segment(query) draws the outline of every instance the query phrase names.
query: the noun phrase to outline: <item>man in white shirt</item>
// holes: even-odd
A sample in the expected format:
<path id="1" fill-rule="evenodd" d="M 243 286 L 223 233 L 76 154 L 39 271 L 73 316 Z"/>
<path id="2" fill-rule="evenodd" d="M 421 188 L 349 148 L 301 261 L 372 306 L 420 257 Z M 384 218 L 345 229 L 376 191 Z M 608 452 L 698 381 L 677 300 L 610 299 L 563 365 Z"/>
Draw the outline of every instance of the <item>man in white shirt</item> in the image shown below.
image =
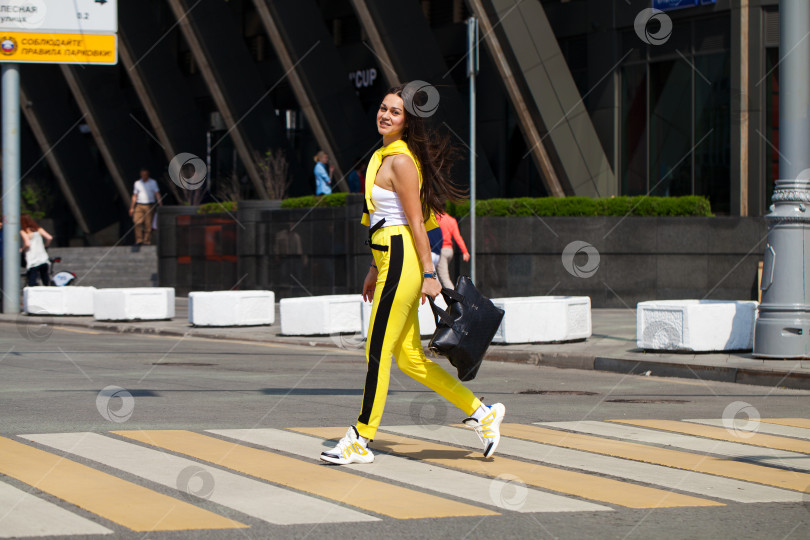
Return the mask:
<path id="1" fill-rule="evenodd" d="M 135 230 L 136 246 L 151 244 L 152 225 L 154 212 L 156 205 L 162 205 L 158 184 L 155 180 L 149 177 L 149 171 L 143 167 L 140 172 L 140 178 L 134 184 L 133 192 L 129 214 L 133 219 Z"/>

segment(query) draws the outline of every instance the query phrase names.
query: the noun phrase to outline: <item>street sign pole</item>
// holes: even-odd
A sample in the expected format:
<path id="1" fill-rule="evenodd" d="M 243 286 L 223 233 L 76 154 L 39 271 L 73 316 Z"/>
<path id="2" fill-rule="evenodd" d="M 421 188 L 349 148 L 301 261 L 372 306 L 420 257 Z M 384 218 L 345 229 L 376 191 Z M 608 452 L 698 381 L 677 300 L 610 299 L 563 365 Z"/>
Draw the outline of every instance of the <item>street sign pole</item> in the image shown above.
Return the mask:
<path id="1" fill-rule="evenodd" d="M 476 154 L 476 93 L 475 78 L 479 68 L 478 49 L 478 20 L 474 17 L 470 17 L 467 21 L 468 53 L 467 60 L 467 73 L 469 80 L 469 99 L 470 103 L 469 116 L 470 142 L 470 229 L 470 254 L 471 278 L 473 283 L 477 283 L 476 274 Z"/>
<path id="2" fill-rule="evenodd" d="M 19 313 L 20 305 L 20 192 L 20 138 L 19 73 L 17 64 L 2 64 L 2 125 L 3 211 L 3 312 L 9 314 Z"/>

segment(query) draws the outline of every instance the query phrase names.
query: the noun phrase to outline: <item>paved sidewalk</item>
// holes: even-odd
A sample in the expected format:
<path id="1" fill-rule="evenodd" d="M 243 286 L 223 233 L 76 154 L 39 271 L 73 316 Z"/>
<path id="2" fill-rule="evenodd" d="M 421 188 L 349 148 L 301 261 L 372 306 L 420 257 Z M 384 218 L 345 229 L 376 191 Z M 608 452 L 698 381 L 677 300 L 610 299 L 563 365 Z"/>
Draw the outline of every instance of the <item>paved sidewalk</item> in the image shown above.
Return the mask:
<path id="1" fill-rule="evenodd" d="M 485 360 L 523 363 L 556 367 L 713 380 L 778 387 L 810 389 L 810 360 L 764 360 L 753 358 L 750 352 L 723 354 L 657 353 L 641 351 L 636 346 L 636 316 L 634 310 L 618 309 L 592 309 L 593 336 L 589 339 L 577 342 L 545 344 L 491 345 Z M 241 340 L 360 350 L 365 346 L 358 336 L 347 335 L 308 337 L 290 337 L 281 335 L 277 304 L 276 324 L 271 326 L 214 328 L 194 327 L 188 323 L 187 298 L 177 298 L 175 318 L 168 321 L 121 322 L 96 321 L 91 317 L 54 317 L 48 322 L 56 326 L 76 326 L 102 331 L 125 333 L 125 332 Z M 0 314 L 0 323 L 17 324 L 23 334 L 33 321 L 26 316 Z"/>

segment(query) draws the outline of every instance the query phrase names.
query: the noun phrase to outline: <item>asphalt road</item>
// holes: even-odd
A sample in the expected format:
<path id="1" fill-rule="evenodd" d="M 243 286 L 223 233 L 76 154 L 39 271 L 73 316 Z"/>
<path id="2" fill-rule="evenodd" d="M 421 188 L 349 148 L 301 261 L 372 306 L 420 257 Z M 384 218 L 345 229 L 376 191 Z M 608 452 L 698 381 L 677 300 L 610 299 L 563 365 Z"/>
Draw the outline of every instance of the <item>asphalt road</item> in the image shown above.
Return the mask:
<path id="1" fill-rule="evenodd" d="M 458 440 L 445 440 L 446 432 L 430 426 L 458 424 L 465 416 L 394 368 L 379 444 L 382 448 L 395 439 L 386 427 L 419 426 L 425 431 L 409 435 L 408 443 L 394 450 L 400 461 L 384 461 L 382 452 L 374 465 L 340 470 L 352 478 L 373 479 L 377 482 L 424 498 L 427 514 L 445 503 L 454 508 L 446 517 L 394 517 L 381 499 L 378 507 L 366 508 L 356 495 L 337 500 L 319 487 L 337 468 L 321 464 L 316 451 L 280 446 L 271 453 L 295 458 L 290 467 L 278 465 L 268 454 L 256 454 L 281 468 L 263 477 L 250 468 L 251 453 L 243 462 L 214 464 L 214 468 L 250 480 L 254 486 L 280 485 L 291 496 L 266 503 L 299 511 L 301 496 L 363 515 L 347 523 L 312 522 L 289 525 L 271 524 L 216 498 L 226 492 L 216 470 L 182 482 L 176 472 L 169 483 L 146 477 L 135 469 L 146 464 L 133 457 L 126 467 L 82 454 L 75 449 L 89 431 L 118 444 L 109 454 L 111 460 L 148 447 L 165 458 L 181 457 L 206 467 L 217 461 L 205 456 L 195 432 L 214 446 L 231 438 L 205 430 L 243 429 L 255 434 L 268 427 L 291 433 L 290 428 L 345 428 L 355 420 L 361 401 L 365 368 L 362 353 L 349 342 L 344 350 L 176 337 L 102 333 L 71 328 L 45 328 L 39 333 L 0 324 L 0 482 L 101 526 L 121 538 L 272 538 L 338 536 L 360 538 L 492 538 L 805 538 L 810 524 L 810 469 L 789 473 L 786 459 L 751 465 L 774 448 L 749 446 L 751 454 L 732 459 L 718 450 L 704 460 L 723 460 L 784 475 L 792 488 L 772 490 L 789 496 L 793 502 L 738 502 L 721 493 L 698 493 L 696 477 L 709 484 L 726 479 L 697 473 L 683 483 L 663 488 L 656 479 L 633 480 L 609 466 L 588 471 L 580 484 L 571 473 L 582 475 L 583 466 L 563 461 L 550 465 L 546 454 L 504 439 L 502 452 L 491 463 L 459 449 L 477 443 L 473 433 L 461 432 Z M 504 402 L 508 423 L 540 430 L 536 423 L 591 421 L 610 427 L 608 420 L 664 420 L 746 418 L 810 418 L 810 392 L 722 383 L 547 368 L 515 364 L 487 363 L 469 387 L 488 402 Z M 115 490 L 90 505 L 72 497 L 84 489 L 83 481 L 52 482 L 57 462 L 37 477 L 36 470 L 53 454 L 113 477 L 186 503 L 214 518 L 226 517 L 248 528 L 137 532 L 101 507 L 137 514 L 135 502 L 117 499 Z M 640 487 L 693 502 L 650 509 L 616 502 Z M 550 492 L 569 501 L 599 505 L 600 510 L 556 511 L 553 504 L 527 512 L 525 503 Z M 24 505 L 0 494 L 0 538 L 19 527 Z M 447 471 L 458 469 L 467 477 L 487 478 L 489 493 L 485 496 L 466 488 L 454 490 Z M 655 460 L 677 446 L 674 433 L 655 428 L 666 439 L 647 443 Z M 430 468 L 429 481 L 418 484 L 411 476 L 381 478 L 401 466 Z M 168 430 L 178 430 L 187 450 L 160 440 Z M 808 438 L 777 436 L 775 444 L 810 445 Z M 624 482 L 597 495 L 587 495 L 604 480 Z M 584 451 L 598 454 L 597 443 L 583 439 Z M 430 450 L 428 443 L 450 445 L 453 449 Z M 43 434 L 67 434 L 54 443 Z M 135 443 L 125 432 L 135 433 L 144 440 Z M 20 452 L 21 459 L 9 459 L 9 452 Z M 590 435 L 614 441 L 620 436 Z M 103 447 L 89 443 L 87 453 Z M 241 443 L 249 448 L 263 448 L 256 443 Z M 490 479 L 500 470 L 500 483 Z M 795 464 L 808 461 L 797 454 Z M 545 482 L 560 481 L 551 488 Z"/>

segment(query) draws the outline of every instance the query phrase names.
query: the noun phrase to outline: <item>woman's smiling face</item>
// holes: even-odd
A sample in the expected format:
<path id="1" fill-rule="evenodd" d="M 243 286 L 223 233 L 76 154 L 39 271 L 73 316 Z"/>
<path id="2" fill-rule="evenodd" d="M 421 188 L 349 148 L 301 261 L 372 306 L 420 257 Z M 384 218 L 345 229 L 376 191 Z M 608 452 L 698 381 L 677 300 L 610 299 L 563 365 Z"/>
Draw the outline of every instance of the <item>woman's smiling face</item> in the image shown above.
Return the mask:
<path id="1" fill-rule="evenodd" d="M 405 126 L 405 112 L 402 98 L 394 94 L 386 95 L 379 108 L 377 114 L 377 122 L 378 132 L 385 137 L 393 137 L 400 136 Z"/>

